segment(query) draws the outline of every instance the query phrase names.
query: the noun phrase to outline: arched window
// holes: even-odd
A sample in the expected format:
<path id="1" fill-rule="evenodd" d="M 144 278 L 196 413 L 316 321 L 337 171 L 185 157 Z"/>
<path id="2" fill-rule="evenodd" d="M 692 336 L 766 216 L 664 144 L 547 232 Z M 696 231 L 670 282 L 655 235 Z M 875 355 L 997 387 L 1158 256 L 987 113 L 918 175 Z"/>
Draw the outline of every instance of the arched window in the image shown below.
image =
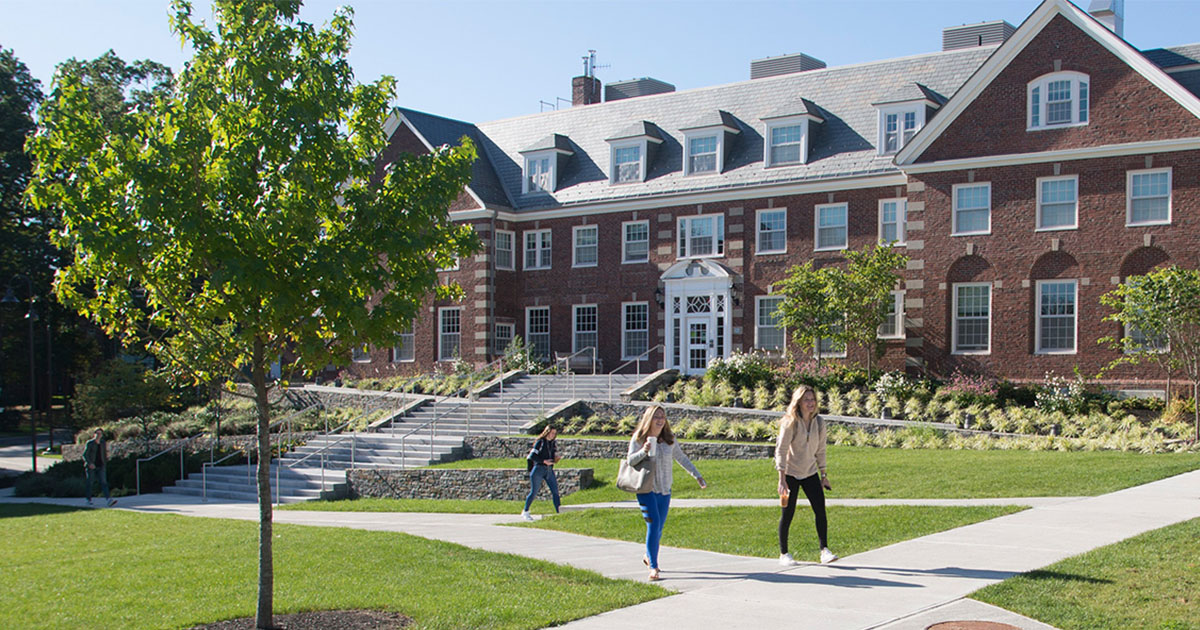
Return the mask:
<path id="1" fill-rule="evenodd" d="M 1087 124 L 1089 119 L 1089 77 L 1082 73 L 1066 71 L 1044 75 L 1028 84 L 1027 94 L 1027 124 L 1029 130 L 1035 130 Z"/>

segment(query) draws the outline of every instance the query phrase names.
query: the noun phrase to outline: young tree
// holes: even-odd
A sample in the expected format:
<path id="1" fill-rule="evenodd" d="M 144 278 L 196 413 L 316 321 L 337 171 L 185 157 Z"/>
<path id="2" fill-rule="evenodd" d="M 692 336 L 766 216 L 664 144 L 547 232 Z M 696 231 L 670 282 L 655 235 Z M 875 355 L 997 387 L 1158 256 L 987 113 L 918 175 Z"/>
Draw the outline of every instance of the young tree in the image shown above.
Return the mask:
<path id="1" fill-rule="evenodd" d="M 169 90 L 123 115 L 123 123 L 108 126 L 90 110 L 90 88 L 71 73 L 61 73 L 41 113 L 39 131 L 29 144 L 36 161 L 30 196 L 38 207 L 60 209 L 63 219 L 57 242 L 74 253 L 74 262 L 56 277 L 57 296 L 121 338 L 139 337 L 179 377 L 199 384 L 240 372 L 251 382 L 258 417 L 259 579 L 256 626 L 272 627 L 273 577 L 268 393 L 278 384 L 268 382 L 269 365 L 286 349 L 298 357 L 298 367 L 310 372 L 330 363 L 345 363 L 355 345 L 393 343 L 433 290 L 443 297 L 462 296 L 459 286 L 438 286 L 436 269 L 475 252 L 479 242 L 468 226 L 451 223 L 446 210 L 468 181 L 475 149 L 468 142 L 377 167 L 376 158 L 386 146 L 384 126 L 396 82 L 389 76 L 367 85 L 356 84 L 347 59 L 353 29 L 351 11 L 343 8 L 321 29 L 298 20 L 300 0 L 214 0 L 215 32 L 193 21 L 190 3 L 174 0 L 172 26 L 195 52 Z"/>
<path id="2" fill-rule="evenodd" d="M 900 279 L 899 272 L 905 268 L 908 257 L 889 246 L 870 246 L 860 251 L 852 250 L 846 252 L 847 265 L 843 272 L 844 279 L 834 300 L 844 315 L 842 330 L 836 337 L 846 345 L 858 345 L 867 349 L 867 373 L 870 378 L 873 359 L 879 350 L 878 330 L 886 318 L 889 307 L 893 302 L 892 293 Z M 898 321 L 897 326 L 903 326 L 903 322 Z"/>
<path id="3" fill-rule="evenodd" d="M 1108 369 L 1124 363 L 1138 363 L 1150 358 L 1169 371 L 1181 369 L 1191 382 L 1194 405 L 1194 440 L 1200 441 L 1200 338 L 1200 271 L 1171 266 L 1140 276 L 1135 276 L 1101 297 L 1101 303 L 1114 311 L 1104 319 L 1120 324 L 1126 332 L 1119 337 L 1105 337 L 1099 341 L 1123 353 L 1111 362 Z"/>
<path id="4" fill-rule="evenodd" d="M 843 321 L 839 298 L 845 278 L 841 270 L 834 267 L 814 268 L 811 260 L 790 268 L 785 278 L 775 285 L 776 291 L 785 296 L 777 311 L 777 319 L 780 325 L 791 332 L 792 339 L 802 352 L 815 350 L 818 340 L 824 338 L 838 339 Z M 821 359 L 820 352 L 815 352 L 818 367 Z"/>

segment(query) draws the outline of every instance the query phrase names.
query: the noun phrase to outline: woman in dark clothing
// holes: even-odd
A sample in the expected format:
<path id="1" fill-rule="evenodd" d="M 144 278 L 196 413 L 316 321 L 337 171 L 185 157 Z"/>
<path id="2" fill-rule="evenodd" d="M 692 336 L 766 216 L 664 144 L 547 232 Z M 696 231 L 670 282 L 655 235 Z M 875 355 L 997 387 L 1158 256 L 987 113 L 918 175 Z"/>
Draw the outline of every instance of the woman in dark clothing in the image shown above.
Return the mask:
<path id="1" fill-rule="evenodd" d="M 531 489 L 525 500 L 524 510 L 521 515 L 525 520 L 530 521 L 535 520 L 529 511 L 532 503 L 541 488 L 543 481 L 549 487 L 556 514 L 559 510 L 560 500 L 557 482 L 553 467 L 561 458 L 556 455 L 556 437 L 557 433 L 554 427 L 547 425 L 538 437 L 530 453 L 527 458 L 531 464 L 530 471 L 530 477 Z"/>

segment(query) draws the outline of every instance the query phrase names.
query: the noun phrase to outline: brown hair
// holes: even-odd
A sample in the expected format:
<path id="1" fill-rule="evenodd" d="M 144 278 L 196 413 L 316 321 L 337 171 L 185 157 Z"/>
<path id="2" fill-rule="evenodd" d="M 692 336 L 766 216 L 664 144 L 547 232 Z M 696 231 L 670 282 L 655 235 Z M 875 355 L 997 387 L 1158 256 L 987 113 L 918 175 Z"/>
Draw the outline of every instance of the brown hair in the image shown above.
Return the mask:
<path id="1" fill-rule="evenodd" d="M 780 425 L 781 429 L 791 423 L 793 423 L 800 419 L 801 413 L 799 406 L 801 400 L 806 393 L 812 393 L 816 402 L 816 391 L 807 385 L 803 384 L 796 388 L 786 409 L 780 420 Z M 818 414 L 819 412 L 819 401 L 818 403 Z"/>
<path id="2" fill-rule="evenodd" d="M 663 412 L 665 418 L 666 414 L 664 409 L 658 405 L 650 405 L 643 413 L 633 434 L 633 438 L 638 442 L 644 442 L 646 436 L 649 432 L 654 415 L 658 412 Z M 657 439 L 666 444 L 674 444 L 675 439 L 670 427 L 669 421 L 665 421 L 664 425 Z"/>
<path id="3" fill-rule="evenodd" d="M 552 431 L 557 429 L 557 427 L 551 424 L 547 424 L 543 429 L 536 439 L 546 439 L 551 430 Z"/>

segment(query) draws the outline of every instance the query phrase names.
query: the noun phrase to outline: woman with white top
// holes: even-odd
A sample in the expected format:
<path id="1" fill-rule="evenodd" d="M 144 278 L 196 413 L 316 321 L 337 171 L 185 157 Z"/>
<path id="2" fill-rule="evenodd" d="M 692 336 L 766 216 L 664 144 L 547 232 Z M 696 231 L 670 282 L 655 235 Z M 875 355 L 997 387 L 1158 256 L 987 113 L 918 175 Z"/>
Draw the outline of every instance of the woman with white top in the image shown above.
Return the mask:
<path id="1" fill-rule="evenodd" d="M 652 404 L 643 414 L 632 436 L 629 446 L 627 461 L 633 467 L 649 458 L 653 467 L 651 492 L 636 494 L 647 527 L 646 540 L 646 553 L 642 561 L 650 568 L 649 580 L 660 580 L 658 552 L 664 524 L 668 514 L 673 477 L 673 462 L 678 461 L 697 481 L 702 489 L 707 487 L 706 482 L 682 450 L 671 430 L 663 408 Z"/>
<path id="2" fill-rule="evenodd" d="M 786 410 L 780 421 L 775 457 L 776 468 L 779 474 L 778 489 L 783 506 L 778 527 L 781 566 L 798 564 L 788 550 L 788 536 L 797 501 L 798 490 L 803 490 L 813 510 L 820 547 L 820 561 L 824 564 L 836 561 L 839 557 L 828 549 L 824 491 L 832 489 L 826 473 L 826 423 L 818 413 L 818 405 L 814 391 L 805 384 L 796 389 Z"/>

